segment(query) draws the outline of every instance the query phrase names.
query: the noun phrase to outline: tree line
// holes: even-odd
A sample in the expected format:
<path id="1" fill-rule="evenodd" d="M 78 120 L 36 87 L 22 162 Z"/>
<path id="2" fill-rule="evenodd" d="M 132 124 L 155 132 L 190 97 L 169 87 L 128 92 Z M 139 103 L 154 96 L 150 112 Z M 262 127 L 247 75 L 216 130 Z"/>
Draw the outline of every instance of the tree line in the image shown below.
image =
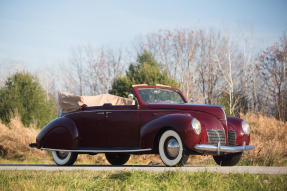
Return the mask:
<path id="1" fill-rule="evenodd" d="M 148 34 L 137 40 L 132 49 L 115 51 L 107 48 L 95 48 L 89 45 L 80 46 L 75 48 L 66 64 L 60 66 L 59 71 L 44 81 L 46 94 L 56 99 L 58 91 L 66 91 L 80 95 L 95 95 L 108 92 L 119 95 L 124 96 L 131 92 L 131 84 L 142 83 L 152 84 L 159 83 L 166 84 L 180 88 L 188 100 L 193 100 L 193 103 L 214 104 L 224 105 L 227 115 L 237 115 L 241 112 L 258 112 L 275 117 L 287 122 L 287 35 L 285 34 L 276 42 L 260 52 L 255 53 L 250 42 L 247 38 L 233 39 L 229 36 L 221 32 L 209 30 L 174 29 L 176 30 L 161 30 L 157 32 Z"/>
<path id="2" fill-rule="evenodd" d="M 66 91 L 71 91 L 78 94 L 86 94 L 93 95 L 101 93 L 106 93 L 112 88 L 113 80 L 122 77 L 123 80 L 134 72 L 132 67 L 136 67 L 141 62 L 137 59 L 146 51 L 153 56 L 155 61 L 159 64 L 160 68 L 169 78 L 174 79 L 187 98 L 195 103 L 214 104 L 220 104 L 225 106 L 226 113 L 229 115 L 239 115 L 240 112 L 258 112 L 273 116 L 283 121 L 287 121 L 287 71 L 286 67 L 287 63 L 287 36 L 285 34 L 276 42 L 260 52 L 256 53 L 248 39 L 243 37 L 235 40 L 222 32 L 185 29 L 176 29 L 174 30 L 161 30 L 155 33 L 148 34 L 137 40 L 132 50 L 123 55 L 121 51 L 116 54 L 110 50 L 101 49 L 97 50 L 89 46 L 81 46 L 77 53 L 72 54 L 67 70 L 67 76 L 63 79 L 64 84 L 72 84 L 72 87 L 66 87 Z M 132 83 L 136 82 L 129 79 Z M 67 83 L 72 81 L 76 83 Z"/>

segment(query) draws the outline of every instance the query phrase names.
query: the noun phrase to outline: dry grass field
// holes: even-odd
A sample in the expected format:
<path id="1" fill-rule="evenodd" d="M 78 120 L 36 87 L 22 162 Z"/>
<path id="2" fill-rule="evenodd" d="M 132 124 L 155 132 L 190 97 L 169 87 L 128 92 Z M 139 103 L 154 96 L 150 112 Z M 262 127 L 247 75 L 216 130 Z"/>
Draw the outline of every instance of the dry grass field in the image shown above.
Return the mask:
<path id="1" fill-rule="evenodd" d="M 275 119 L 258 114 L 250 114 L 242 115 L 241 117 L 250 123 L 252 130 L 251 144 L 254 144 L 256 147 L 254 151 L 250 151 L 245 154 L 239 165 L 253 165 L 276 166 L 287 166 L 287 123 L 284 123 Z M 46 164 L 53 163 L 51 156 L 47 151 L 42 151 L 35 149 L 29 148 L 28 143 L 35 142 L 35 138 L 39 130 L 32 127 L 26 129 L 18 117 L 14 117 L 8 126 L 0 123 L 0 163 L 39 163 Z M 136 155 L 131 157 L 131 158 L 127 164 L 133 165 L 137 164 L 142 165 L 154 164 L 152 165 L 162 164 L 159 156 L 153 155 L 146 155 L 136 156 Z M 80 155 L 76 163 L 79 164 L 108 164 L 103 154 L 99 154 L 94 156 L 84 155 Z M 189 156 L 188 165 L 215 165 L 211 156 Z"/>
<path id="2" fill-rule="evenodd" d="M 41 151 L 37 149 L 33 149 L 28 146 L 30 142 L 35 142 L 35 138 L 39 131 L 40 130 L 33 128 L 35 127 L 26 128 L 22 123 L 19 117 L 13 117 L 10 122 L 8 126 L 4 125 L 3 123 L 0 123 L 0 155 L 2 159 L 11 160 L 17 160 L 22 161 L 31 159 L 35 157 L 36 158 L 44 159 L 47 157 L 47 153 L 45 151 Z"/>
<path id="3" fill-rule="evenodd" d="M 251 144 L 256 146 L 254 151 L 246 152 L 244 157 L 244 161 L 249 165 L 277 166 L 287 166 L 287 123 L 285 122 L 279 121 L 272 117 L 268 117 L 258 114 L 251 114 L 243 115 L 240 117 L 244 119 L 250 124 L 251 128 Z"/>

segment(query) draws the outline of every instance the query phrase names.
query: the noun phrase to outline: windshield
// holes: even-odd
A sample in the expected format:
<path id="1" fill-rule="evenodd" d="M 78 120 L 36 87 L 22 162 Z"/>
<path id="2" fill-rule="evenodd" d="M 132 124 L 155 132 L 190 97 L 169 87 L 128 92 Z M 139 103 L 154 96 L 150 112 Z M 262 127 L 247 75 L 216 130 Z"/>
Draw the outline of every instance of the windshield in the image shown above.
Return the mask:
<path id="1" fill-rule="evenodd" d="M 158 88 L 158 87 L 156 88 L 139 88 L 138 91 L 142 99 L 145 103 L 185 103 L 185 102 L 182 97 L 178 92 L 168 89 Z"/>

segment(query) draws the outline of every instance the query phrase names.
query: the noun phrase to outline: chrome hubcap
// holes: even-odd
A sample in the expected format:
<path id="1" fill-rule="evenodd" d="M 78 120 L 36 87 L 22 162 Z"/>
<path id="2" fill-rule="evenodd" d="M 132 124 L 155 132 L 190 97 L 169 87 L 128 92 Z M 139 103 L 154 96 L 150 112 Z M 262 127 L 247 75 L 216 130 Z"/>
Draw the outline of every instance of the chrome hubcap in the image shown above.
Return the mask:
<path id="1" fill-rule="evenodd" d="M 180 147 L 179 149 L 179 144 L 177 140 L 173 138 L 172 138 L 168 141 L 167 145 L 167 149 L 168 155 L 171 157 L 175 157 L 173 158 L 177 157 L 178 153 L 179 155 L 179 151 Z"/>
<path id="2" fill-rule="evenodd" d="M 68 155 L 70 153 L 62 151 L 57 151 L 57 154 L 60 159 L 65 159 Z"/>

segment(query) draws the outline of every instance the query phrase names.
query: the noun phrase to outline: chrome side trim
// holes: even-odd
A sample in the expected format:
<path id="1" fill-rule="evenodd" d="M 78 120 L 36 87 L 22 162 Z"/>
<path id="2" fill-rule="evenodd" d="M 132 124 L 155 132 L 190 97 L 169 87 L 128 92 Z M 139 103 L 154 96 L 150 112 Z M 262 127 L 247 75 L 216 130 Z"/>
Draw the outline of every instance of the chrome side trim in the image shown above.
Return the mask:
<path id="1" fill-rule="evenodd" d="M 222 108 L 225 106 L 213 104 L 199 104 L 185 103 L 189 105 L 202 106 L 210 106 Z"/>
<path id="2" fill-rule="evenodd" d="M 218 156 L 221 152 L 227 153 L 231 153 L 244 152 L 250 150 L 252 150 L 256 147 L 253 145 L 246 145 L 246 144 L 244 141 L 242 146 L 223 146 L 219 144 L 218 145 L 200 144 L 196 144 L 194 147 L 195 150 L 206 151 L 212 151 L 217 152 Z"/>
<path id="3" fill-rule="evenodd" d="M 100 153 L 117 152 L 115 153 L 124 152 L 140 152 L 149 151 L 153 150 L 151 148 L 143 149 L 94 149 L 96 150 L 88 149 L 74 150 L 73 148 L 72 150 L 66 149 L 59 149 L 43 148 L 39 148 L 42 150 L 57 151 L 68 152 L 89 153 Z"/>

